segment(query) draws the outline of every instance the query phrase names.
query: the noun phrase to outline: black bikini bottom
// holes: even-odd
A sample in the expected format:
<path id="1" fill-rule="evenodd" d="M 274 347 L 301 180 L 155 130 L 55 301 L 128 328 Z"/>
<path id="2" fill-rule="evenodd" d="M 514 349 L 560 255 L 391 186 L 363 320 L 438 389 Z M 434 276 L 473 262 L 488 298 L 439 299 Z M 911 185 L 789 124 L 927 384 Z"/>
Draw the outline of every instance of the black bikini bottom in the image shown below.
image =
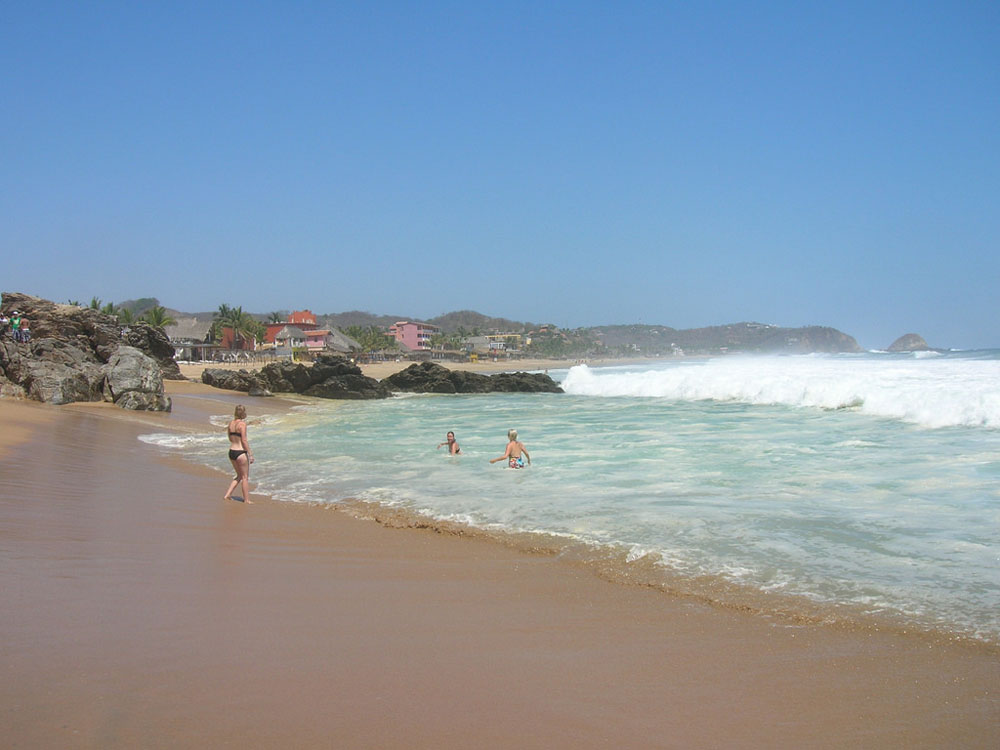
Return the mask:
<path id="1" fill-rule="evenodd" d="M 237 450 L 229 449 L 229 458 L 233 461 L 237 460 L 239 456 L 248 453 L 244 450 Z"/>

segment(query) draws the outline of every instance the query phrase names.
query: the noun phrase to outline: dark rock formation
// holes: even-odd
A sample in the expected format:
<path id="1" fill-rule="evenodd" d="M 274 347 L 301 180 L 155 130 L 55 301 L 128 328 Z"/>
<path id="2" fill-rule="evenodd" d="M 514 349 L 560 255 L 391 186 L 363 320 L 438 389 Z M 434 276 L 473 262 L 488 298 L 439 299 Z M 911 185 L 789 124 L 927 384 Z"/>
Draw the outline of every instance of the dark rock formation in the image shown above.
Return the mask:
<path id="1" fill-rule="evenodd" d="M 256 373 L 244 369 L 238 370 L 230 370 L 218 368 L 207 368 L 202 373 L 202 382 L 211 386 L 222 389 L 245 392 L 252 395 L 267 396 L 271 394 Z"/>
<path id="2" fill-rule="evenodd" d="M 490 376 L 464 371 L 451 370 L 435 363 L 425 362 L 411 365 L 405 369 L 382 380 L 382 384 L 394 391 L 425 393 L 476 393 L 499 392 L 534 392 L 563 393 L 562 389 L 547 375 L 522 372 L 497 374 Z"/>
<path id="3" fill-rule="evenodd" d="M 124 408 L 162 411 L 170 409 L 170 401 L 163 391 L 162 360 L 179 377 L 179 369 L 164 347 L 170 345 L 163 331 L 144 324 L 133 327 L 134 338 L 124 339 L 115 319 L 96 310 L 60 304 L 23 294 L 4 292 L 0 308 L 8 316 L 17 309 L 29 323 L 32 337 L 29 343 L 16 343 L 8 332 L 0 336 L 0 395 L 28 398 L 58 404 L 80 401 L 112 401 Z"/>
<path id="4" fill-rule="evenodd" d="M 207 369 L 203 372 L 202 381 L 215 387 L 246 392 L 250 395 L 269 395 L 273 393 L 295 393 L 329 399 L 374 399 L 385 398 L 391 395 L 390 390 L 374 379 L 364 376 L 359 367 L 345 358 L 334 356 L 319 357 L 311 367 L 300 363 L 283 362 L 268 364 L 257 372 Z"/>
<path id="5" fill-rule="evenodd" d="M 517 372 L 513 373 L 502 373 L 489 376 L 493 392 L 532 392 L 563 393 L 562 389 L 547 375 L 539 373 Z"/>
<path id="6" fill-rule="evenodd" d="M 893 352 L 931 351 L 931 348 L 919 334 L 909 333 L 900 337 L 889 346 L 888 351 Z"/>
<path id="7" fill-rule="evenodd" d="M 160 368 L 164 379 L 173 380 L 185 380 L 175 359 L 175 350 L 164 330 L 144 323 L 136 323 L 125 328 L 122 338 L 122 342 L 132 347 L 137 348 L 156 361 Z"/>

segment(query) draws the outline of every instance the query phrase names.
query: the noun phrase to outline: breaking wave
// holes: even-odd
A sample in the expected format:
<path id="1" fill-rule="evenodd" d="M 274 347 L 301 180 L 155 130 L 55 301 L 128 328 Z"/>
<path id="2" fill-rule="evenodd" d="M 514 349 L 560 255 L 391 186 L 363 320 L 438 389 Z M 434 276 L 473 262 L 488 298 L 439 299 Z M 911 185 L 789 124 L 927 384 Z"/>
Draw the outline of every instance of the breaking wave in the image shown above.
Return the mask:
<path id="1" fill-rule="evenodd" d="M 586 396 L 660 398 L 681 401 L 733 401 L 751 404 L 828 409 L 855 409 L 872 416 L 895 419 L 929 428 L 960 426 L 1000 429 L 1000 361 L 993 359 L 910 358 L 906 359 L 815 357 L 728 357 L 694 362 L 668 363 L 637 372 L 604 371 L 581 365 L 571 368 L 561 385 L 567 393 Z"/>

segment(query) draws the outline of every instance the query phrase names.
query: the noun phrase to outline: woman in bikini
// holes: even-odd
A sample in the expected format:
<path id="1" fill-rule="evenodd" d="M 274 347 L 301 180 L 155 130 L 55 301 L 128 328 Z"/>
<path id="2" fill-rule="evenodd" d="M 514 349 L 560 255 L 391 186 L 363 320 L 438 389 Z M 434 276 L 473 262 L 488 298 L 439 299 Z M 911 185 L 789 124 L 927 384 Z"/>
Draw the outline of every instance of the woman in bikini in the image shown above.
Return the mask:
<path id="1" fill-rule="evenodd" d="M 437 445 L 437 449 L 447 444 L 450 455 L 456 455 L 461 452 L 458 444 L 455 438 L 454 432 L 450 431 L 446 435 L 446 442 L 440 443 Z"/>
<path id="2" fill-rule="evenodd" d="M 255 461 L 247 438 L 246 411 L 244 405 L 238 405 L 235 410 L 234 419 L 229 422 L 227 430 L 230 443 L 229 458 L 237 475 L 232 481 L 224 497 L 228 501 L 232 494 L 238 484 L 242 484 L 243 498 L 244 503 L 250 504 L 248 482 L 250 464 Z"/>
<path id="3" fill-rule="evenodd" d="M 505 460 L 505 458 L 508 462 L 508 467 L 514 469 L 525 468 L 525 463 L 524 459 L 527 458 L 527 466 L 531 464 L 530 456 L 522 443 L 517 440 L 517 430 L 513 429 L 508 431 L 508 443 L 504 455 L 490 460 L 490 464 Z"/>

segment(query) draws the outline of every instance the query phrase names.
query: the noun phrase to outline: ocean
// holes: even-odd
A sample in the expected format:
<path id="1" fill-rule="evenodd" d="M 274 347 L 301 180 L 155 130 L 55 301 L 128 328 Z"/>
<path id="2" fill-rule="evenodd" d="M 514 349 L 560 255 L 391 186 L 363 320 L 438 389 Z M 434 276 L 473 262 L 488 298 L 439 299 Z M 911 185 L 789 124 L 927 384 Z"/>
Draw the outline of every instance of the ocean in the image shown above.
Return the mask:
<path id="1" fill-rule="evenodd" d="M 824 621 L 912 630 L 1000 645 L 1000 350 L 932 353 L 673 359 L 648 364 L 549 371 L 565 394 L 403 395 L 379 402 L 311 401 L 288 414 L 254 419 L 251 399 L 252 485 L 279 500 L 338 505 L 361 515 L 388 514 L 417 523 L 464 529 L 564 557 L 616 580 L 659 587 L 676 595 L 746 609 L 783 622 Z M 220 414 L 211 433 L 143 435 L 141 439 L 231 474 L 222 429 L 231 415 Z M 507 428 L 516 428 L 533 461 L 525 471 L 487 462 L 505 451 Z M 435 447 L 452 430 L 463 452 L 455 458 Z"/>

